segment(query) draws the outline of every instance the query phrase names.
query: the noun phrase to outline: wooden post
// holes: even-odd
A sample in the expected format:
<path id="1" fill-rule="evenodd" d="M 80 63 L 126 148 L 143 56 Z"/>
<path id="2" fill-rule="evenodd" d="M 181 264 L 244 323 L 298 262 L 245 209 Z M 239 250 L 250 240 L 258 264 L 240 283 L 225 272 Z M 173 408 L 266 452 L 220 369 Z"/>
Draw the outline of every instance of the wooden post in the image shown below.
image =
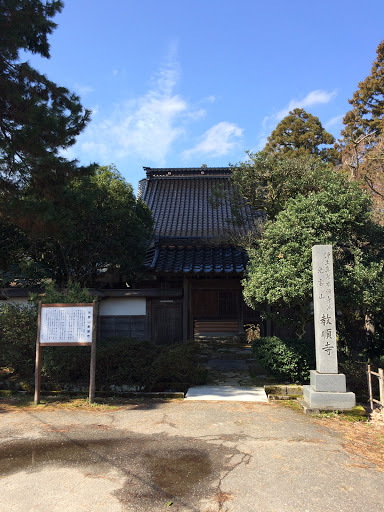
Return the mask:
<path id="1" fill-rule="evenodd" d="M 238 294 L 238 312 L 239 312 L 238 316 L 238 320 L 239 324 L 238 325 L 238 329 L 239 333 L 244 333 L 244 304 L 242 292 L 241 288 Z"/>
<path id="2" fill-rule="evenodd" d="M 372 383 L 371 368 L 370 364 L 367 364 L 367 375 L 368 383 L 369 399 L 371 411 L 373 411 L 373 400 L 372 387 Z"/>
<path id="3" fill-rule="evenodd" d="M 190 287 L 190 283 L 188 279 L 184 277 L 183 282 L 183 341 L 189 340 L 189 332 L 190 312 L 190 292 L 189 294 Z"/>
<path id="4" fill-rule="evenodd" d="M 384 407 L 384 370 L 381 368 L 378 369 L 379 377 L 379 382 L 380 400 L 381 406 Z"/>
<path id="5" fill-rule="evenodd" d="M 89 403 L 94 403 L 95 393 L 95 382 L 96 360 L 96 350 L 97 330 L 98 304 L 96 299 L 93 303 L 93 315 L 92 338 L 91 351 L 90 374 L 89 399 Z"/>
<path id="6" fill-rule="evenodd" d="M 41 376 L 41 349 L 40 342 L 41 320 L 41 300 L 38 307 L 38 324 L 36 344 L 35 372 L 35 385 L 34 402 L 37 406 L 40 402 L 40 398 Z"/>

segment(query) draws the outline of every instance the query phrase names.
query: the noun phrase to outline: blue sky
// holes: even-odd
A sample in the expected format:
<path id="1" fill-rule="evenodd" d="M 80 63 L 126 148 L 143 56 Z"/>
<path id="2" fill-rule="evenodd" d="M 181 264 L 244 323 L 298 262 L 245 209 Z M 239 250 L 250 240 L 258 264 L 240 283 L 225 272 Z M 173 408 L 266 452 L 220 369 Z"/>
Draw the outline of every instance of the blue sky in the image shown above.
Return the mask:
<path id="1" fill-rule="evenodd" d="M 168 167 L 223 166 L 243 160 L 246 150 L 255 151 L 262 149 L 268 136 L 290 109 L 300 107 L 317 116 L 328 131 L 338 138 L 342 127 L 342 118 L 349 108 L 348 101 L 359 84 L 370 72 L 378 44 L 384 39 L 384 1 L 371 0 L 365 9 L 358 0 L 295 1 L 211 0 L 66 0 L 63 11 L 54 20 L 59 25 L 50 37 L 51 60 L 32 55 L 30 62 L 54 81 L 80 95 L 83 105 L 93 111 L 91 122 L 66 155 L 85 164 L 96 161 L 101 165 L 115 164 L 124 177 L 135 187 L 144 174 L 142 167 Z"/>

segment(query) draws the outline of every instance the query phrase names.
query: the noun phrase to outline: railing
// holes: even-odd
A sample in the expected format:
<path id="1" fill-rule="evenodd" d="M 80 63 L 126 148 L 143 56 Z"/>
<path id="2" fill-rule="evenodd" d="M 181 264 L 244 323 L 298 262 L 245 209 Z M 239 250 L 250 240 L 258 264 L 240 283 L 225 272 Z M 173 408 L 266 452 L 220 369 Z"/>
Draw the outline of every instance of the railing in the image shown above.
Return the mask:
<path id="1" fill-rule="evenodd" d="M 368 390 L 369 392 L 370 407 L 373 412 L 374 407 L 374 403 L 378 404 L 382 407 L 384 407 L 384 370 L 381 368 L 378 369 L 378 373 L 371 370 L 371 365 L 367 363 Z M 379 392 L 380 400 L 373 398 L 372 383 L 372 375 L 377 377 L 379 381 Z"/>

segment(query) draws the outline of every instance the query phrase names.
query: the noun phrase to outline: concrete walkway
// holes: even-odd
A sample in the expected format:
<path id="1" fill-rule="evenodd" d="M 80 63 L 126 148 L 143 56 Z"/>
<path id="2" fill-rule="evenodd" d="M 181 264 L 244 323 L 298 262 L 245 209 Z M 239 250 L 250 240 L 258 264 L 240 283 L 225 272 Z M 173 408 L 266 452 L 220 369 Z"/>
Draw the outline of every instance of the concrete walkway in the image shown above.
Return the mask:
<path id="1" fill-rule="evenodd" d="M 347 433 L 335 432 L 320 420 L 311 418 L 298 411 L 291 410 L 278 403 L 167 401 L 146 400 L 128 403 L 117 409 L 87 406 L 67 409 L 43 405 L 23 410 L 4 410 L 0 404 L 0 473 L 1 489 L 0 512 L 214 512 L 378 512 L 383 510 L 383 473 L 372 460 L 357 452 Z M 363 431 L 365 437 L 372 435 L 373 431 L 367 426 Z"/>
<path id="2" fill-rule="evenodd" d="M 260 402 L 269 403 L 263 387 L 247 387 L 219 385 L 214 386 L 197 386 L 189 389 L 184 400 L 196 400 L 231 401 L 239 401 Z"/>
<path id="3" fill-rule="evenodd" d="M 263 386 L 254 386 L 253 380 L 250 374 L 251 367 L 259 377 L 262 377 L 264 370 L 258 366 L 252 355 L 250 346 L 233 343 L 225 340 L 205 338 L 202 342 L 202 353 L 205 360 L 205 365 L 208 371 L 207 385 L 193 387 L 188 390 L 185 399 L 190 400 L 239 401 L 262 402 L 267 403 L 268 400 L 265 392 Z"/>

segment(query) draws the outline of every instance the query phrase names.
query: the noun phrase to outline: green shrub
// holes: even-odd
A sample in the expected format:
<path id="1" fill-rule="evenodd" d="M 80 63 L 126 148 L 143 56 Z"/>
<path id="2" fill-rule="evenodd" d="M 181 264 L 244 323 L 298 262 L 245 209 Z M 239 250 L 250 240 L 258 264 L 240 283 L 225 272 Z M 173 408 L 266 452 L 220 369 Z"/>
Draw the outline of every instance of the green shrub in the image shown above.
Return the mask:
<path id="1" fill-rule="evenodd" d="M 97 386 L 105 386 L 113 384 L 119 385 L 124 384 L 133 385 L 139 390 L 161 390 L 172 387 L 180 389 L 191 385 L 205 382 L 206 374 L 199 366 L 196 357 L 198 349 L 198 344 L 194 342 L 180 343 L 167 346 L 159 346 L 152 343 L 132 340 L 121 338 L 103 340 L 99 345 L 97 351 L 97 368 L 96 382 Z"/>
<path id="2" fill-rule="evenodd" d="M 159 346 L 146 341 L 140 341 L 124 338 L 113 338 L 100 341 L 97 348 L 96 381 L 96 387 L 125 384 L 135 386 L 137 390 L 145 390 L 150 388 L 154 379 L 153 374 L 153 366 L 161 350 Z"/>
<path id="3" fill-rule="evenodd" d="M 91 303 L 93 300 L 86 289 L 81 287 L 79 283 L 69 281 L 66 288 L 62 289 L 57 287 L 54 281 L 46 281 L 43 285 L 43 295 L 36 293 L 29 293 L 29 301 L 37 306 L 40 301 L 45 304 L 64 303 Z"/>
<path id="4" fill-rule="evenodd" d="M 151 390 L 171 387 L 187 387 L 191 384 L 205 383 L 206 371 L 198 366 L 196 355 L 199 346 L 195 342 L 182 343 L 169 346 L 159 346 L 149 342 L 123 338 L 98 339 L 96 350 L 96 388 L 107 389 L 112 385 L 128 385 L 140 390 Z M 0 307 L 0 367 L 7 367 L 7 374 L 21 381 L 33 382 L 35 366 L 35 353 L 37 330 L 37 305 L 42 296 L 30 294 L 30 306 L 11 303 L 6 303 Z M 68 383 L 79 385 L 89 384 L 90 347 L 60 347 L 44 347 L 42 351 L 41 374 L 45 383 L 50 383 L 58 387 Z M 65 291 L 58 290 L 54 283 L 46 283 L 44 289 L 45 293 L 43 303 L 58 303 L 91 302 L 88 292 L 75 283 L 70 283 Z"/>
<path id="5" fill-rule="evenodd" d="M 155 344 L 124 338 L 113 338 L 98 341 L 96 349 L 96 384 L 98 389 L 107 389 L 111 385 L 121 385 L 125 384 L 134 386 L 138 389 L 143 389 L 149 386 L 152 380 L 152 367 L 160 350 Z M 45 347 L 42 353 L 42 375 L 49 381 L 59 387 L 63 384 L 68 383 L 87 385 L 89 381 L 90 361 L 90 347 Z"/>
<path id="6" fill-rule="evenodd" d="M 33 380 L 34 376 L 37 329 L 37 307 L 16 303 L 7 302 L 0 306 L 0 367 L 5 367 L 9 369 L 11 374 L 15 374 L 28 381 Z"/>
<path id="7" fill-rule="evenodd" d="M 152 370 L 152 376 L 153 380 L 152 387 L 156 387 L 161 388 L 162 383 L 168 385 L 173 383 L 195 385 L 206 383 L 207 370 L 199 366 L 196 359 L 199 348 L 196 342 L 190 341 L 167 346 L 162 348 L 162 350 L 154 364 Z"/>
<path id="8" fill-rule="evenodd" d="M 0 306 L 0 367 L 7 367 L 12 375 L 22 381 L 33 381 L 35 368 L 35 356 L 37 332 L 37 306 L 40 300 L 46 303 L 65 303 L 88 302 L 92 301 L 86 290 L 81 288 L 79 284 L 70 282 L 65 290 L 59 290 L 53 282 L 45 282 L 44 287 L 44 297 L 31 292 L 28 305 L 18 303 L 6 302 Z M 45 347 L 42 352 L 42 376 L 51 379 L 57 373 L 67 375 L 67 380 L 74 380 L 78 374 L 84 373 L 84 367 L 89 367 L 89 351 L 84 347 Z"/>
<path id="9" fill-rule="evenodd" d="M 159 346 L 149 342 L 123 338 L 98 340 L 96 351 L 96 389 L 108 389 L 112 385 L 126 385 L 133 386 L 138 390 L 154 390 L 172 387 L 181 389 L 193 384 L 205 383 L 206 371 L 199 367 L 196 356 L 198 344 L 194 342 L 183 343 L 167 346 Z M 20 304 L 7 303 L 0 307 L 0 366 L 9 369 L 8 374 L 20 381 L 33 382 L 35 366 L 35 353 L 37 329 L 37 310 L 35 306 L 28 306 Z M 90 355 L 91 347 L 61 347 L 44 347 L 42 351 L 41 371 L 43 382 L 52 384 L 58 387 L 64 384 L 87 385 L 89 381 Z"/>
<path id="10" fill-rule="evenodd" d="M 50 382 L 58 385 L 61 383 L 89 384 L 90 356 L 91 351 L 89 346 L 70 347 L 61 346 L 55 347 L 42 347 L 42 352 L 41 375 L 45 382 Z"/>
<path id="11" fill-rule="evenodd" d="M 341 354 L 338 366 L 339 372 L 345 374 L 348 390 L 352 391 L 357 394 L 358 399 L 364 401 L 368 400 L 368 390 L 367 379 L 366 366 L 364 362 L 360 362 L 350 357 L 345 357 Z"/>
<path id="12" fill-rule="evenodd" d="M 271 337 L 262 337 L 254 340 L 252 347 L 253 353 L 258 362 L 276 378 L 295 383 L 303 383 L 309 380 L 309 371 L 315 368 L 315 354 L 314 347 L 302 340 L 283 340 L 275 336 Z"/>

